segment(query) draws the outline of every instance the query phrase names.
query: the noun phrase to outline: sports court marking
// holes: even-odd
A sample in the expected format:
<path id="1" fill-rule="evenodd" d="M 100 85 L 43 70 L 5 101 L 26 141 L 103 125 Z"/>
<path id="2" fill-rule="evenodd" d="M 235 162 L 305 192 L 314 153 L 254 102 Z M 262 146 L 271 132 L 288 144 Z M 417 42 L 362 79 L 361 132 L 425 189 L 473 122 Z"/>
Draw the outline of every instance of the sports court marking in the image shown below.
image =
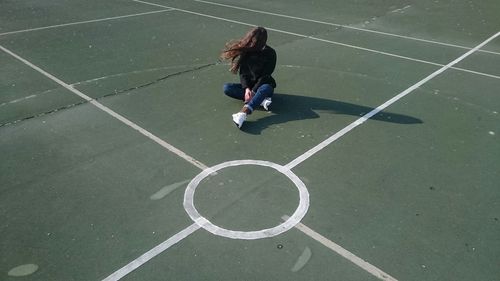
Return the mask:
<path id="1" fill-rule="evenodd" d="M 28 61 L 11 51 L 0 45 L 0 50 L 4 51 L 33 69 L 62 86 L 73 93 L 105 112 L 114 117 L 125 124 L 134 129 L 163 147 L 177 155 L 195 166 L 203 170 L 209 167 L 199 161 L 188 155 L 182 151 L 164 141 L 158 137 L 141 127 L 119 114 L 95 100 L 88 96 L 84 94 L 75 88 L 54 76 Z"/>
<path id="2" fill-rule="evenodd" d="M 307 35 L 291 32 L 274 28 L 266 27 L 266 29 L 280 33 L 291 35 L 295 36 L 327 43 L 340 46 L 361 50 L 374 53 L 388 56 L 411 61 L 442 67 L 446 65 L 437 63 L 413 58 L 390 53 L 376 50 L 353 45 L 342 43 L 335 41 L 329 40 Z M 233 23 L 253 27 L 257 26 L 254 24 L 248 23 L 215 16 L 210 15 L 196 12 L 188 10 L 171 7 L 155 3 L 139 0 L 132 0 L 132 1 L 149 5 L 165 8 L 167 8 L 182 12 L 215 19 Z M 488 77 L 496 79 L 500 79 L 500 76 L 490 74 L 456 67 L 451 67 L 451 69 L 457 70 L 469 73 Z"/>
<path id="3" fill-rule="evenodd" d="M 451 47 L 463 49 L 470 50 L 471 48 L 464 46 L 453 44 L 430 40 L 407 36 L 392 33 L 384 32 L 351 26 L 328 22 L 316 20 L 283 14 L 270 12 L 259 10 L 251 9 L 238 6 L 230 5 L 219 3 L 201 0 L 193 0 L 193 1 L 206 4 L 220 6 L 229 8 L 241 10 L 248 11 L 255 13 L 265 14 L 275 16 L 309 22 L 316 23 L 349 29 L 365 32 L 378 34 L 388 36 L 411 40 L 423 42 L 433 44 Z M 492 51 L 484 50 L 478 50 L 478 52 L 490 53 L 491 54 L 500 55 L 500 53 Z"/>
<path id="4" fill-rule="evenodd" d="M 119 19 L 138 16 L 147 15 L 164 12 L 173 11 L 173 9 L 165 9 L 163 10 L 153 11 L 141 13 L 131 14 L 119 16 L 104 18 L 84 21 L 74 22 L 62 24 L 46 26 L 44 27 L 40 27 L 27 29 L 0 33 L 0 36 L 13 34 L 22 33 L 40 30 L 55 28 L 69 26 L 76 25 L 106 21 Z"/>
<path id="5" fill-rule="evenodd" d="M 355 255 L 341 246 L 328 239 L 300 222 L 294 227 L 301 231 L 308 236 L 345 258 L 376 277 L 381 280 L 394 281 L 398 280 L 383 271 Z M 289 216 L 283 216 L 282 219 L 287 220 Z"/>
<path id="6" fill-rule="evenodd" d="M 188 185 L 185 191 L 184 200 L 183 204 L 186 211 L 192 220 L 201 227 L 215 235 L 233 239 L 239 239 L 252 240 L 272 237 L 287 231 L 300 222 L 307 212 L 309 205 L 309 194 L 305 185 L 291 170 L 285 167 L 268 161 L 248 160 L 237 160 L 222 163 L 204 170 L 194 178 Z M 221 169 L 229 167 L 239 166 L 241 165 L 258 165 L 272 168 L 287 176 L 295 185 L 299 192 L 299 205 L 293 215 L 285 220 L 285 222 L 275 227 L 256 231 L 240 231 L 228 230 L 215 225 L 207 219 L 200 215 L 194 204 L 194 196 L 196 188 L 203 179 Z"/>
<path id="7" fill-rule="evenodd" d="M 107 277 L 102 281 L 110 281 L 119 280 L 131 272 L 161 253 L 193 233 L 201 227 L 195 223 L 193 224 L 184 229 L 176 234 L 165 241 L 156 246 L 133 261 L 128 264 Z"/>
<path id="8" fill-rule="evenodd" d="M 500 35 L 500 31 L 483 42 L 451 62 L 439 69 L 392 98 L 355 121 L 316 146 L 312 148 L 285 166 L 291 169 L 327 146 L 353 129 L 367 121 L 370 118 L 413 91 L 432 79 L 478 50 Z"/>
<path id="9" fill-rule="evenodd" d="M 154 3 L 137 0 L 131 0 L 140 3 L 164 8 L 164 10 L 153 11 L 149 12 L 112 17 L 107 18 L 84 21 L 48 26 L 8 32 L 0 33 L 0 36 L 19 33 L 41 30 L 74 25 L 90 23 L 117 19 L 144 15 L 172 11 L 179 11 L 198 15 L 249 26 L 255 26 L 257 25 L 227 19 L 180 9 L 166 6 Z M 387 33 L 341 25 L 325 22 L 291 16 L 254 10 L 211 2 L 198 0 L 193 0 L 198 2 L 229 7 L 231 8 L 247 10 L 259 13 L 264 13 L 272 15 L 307 21 L 353 29 L 357 29 L 368 32 L 376 33 L 409 39 L 448 46 L 466 49 L 470 49 L 470 48 L 462 46 L 433 41 Z M 315 40 L 327 43 L 366 51 L 417 62 L 438 66 L 444 66 L 441 64 L 432 62 L 394 54 L 342 43 L 306 35 L 270 28 L 267 29 L 277 32 Z M 500 79 L 500 76 L 490 74 L 457 67 L 451 67 L 453 69 L 469 73 L 496 79 Z M 488 53 L 499 54 L 494 52 L 483 50 L 479 50 L 479 51 Z"/>
<path id="10" fill-rule="evenodd" d="M 27 100 L 33 98 L 37 96 L 38 95 L 32 94 L 34 95 L 31 95 L 17 99 L 5 102 L 0 104 L 0 108 L 2 106 L 4 106 L 8 104 L 12 104 Z"/>

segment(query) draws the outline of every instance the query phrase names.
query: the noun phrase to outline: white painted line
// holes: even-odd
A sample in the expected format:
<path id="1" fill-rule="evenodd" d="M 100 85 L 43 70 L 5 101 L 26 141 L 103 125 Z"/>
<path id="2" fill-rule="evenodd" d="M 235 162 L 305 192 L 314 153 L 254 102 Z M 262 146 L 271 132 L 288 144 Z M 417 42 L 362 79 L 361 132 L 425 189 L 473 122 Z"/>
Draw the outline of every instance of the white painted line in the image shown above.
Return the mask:
<path id="1" fill-rule="evenodd" d="M 141 133 L 170 151 L 197 167 L 203 170 L 207 169 L 208 167 L 202 163 L 174 147 L 117 113 L 86 95 L 54 76 L 0 45 L 0 49 L 57 83 L 105 112 Z M 201 227 L 195 223 L 176 234 L 147 252 L 128 264 L 104 279 L 105 281 L 119 280 L 140 266 L 177 243 Z"/>
<path id="2" fill-rule="evenodd" d="M 309 207 L 309 194 L 305 185 L 291 170 L 272 162 L 256 160 L 237 160 L 222 163 L 204 170 L 194 178 L 189 183 L 185 191 L 183 206 L 191 219 L 201 227 L 215 235 L 233 239 L 237 239 L 252 240 L 272 237 L 287 231 L 297 224 L 305 215 Z M 197 187 L 203 179 L 217 171 L 229 167 L 239 166 L 242 165 L 255 165 L 273 168 L 286 176 L 295 184 L 299 192 L 299 205 L 293 214 L 283 223 L 271 228 L 253 231 L 238 231 L 225 229 L 214 224 L 200 214 L 197 210 L 194 204 L 194 195 Z"/>
<path id="3" fill-rule="evenodd" d="M 377 278 L 381 280 L 388 281 L 398 281 L 395 278 L 373 265 L 360 258 L 346 249 L 330 240 L 318 233 L 301 223 L 298 223 L 295 227 L 301 231 L 308 236 L 330 249 L 338 254 L 361 268 L 371 274 Z M 289 217 L 287 216 L 283 216 L 283 221 Z"/>
<path id="4" fill-rule="evenodd" d="M 166 12 L 174 10 L 172 9 L 165 9 L 163 10 L 153 11 L 141 13 L 132 14 L 112 17 L 83 21 L 68 23 L 63 24 L 53 25 L 42 27 L 26 29 L 22 30 L 12 31 L 1 33 L 0 32 L 0 36 L 8 35 L 13 34 L 28 32 L 40 30 L 56 28 L 60 27 L 76 25 L 106 21 L 119 19 L 139 16 L 152 14 Z"/>
<path id="5" fill-rule="evenodd" d="M 145 4 L 148 5 L 159 7 L 181 11 L 181 10 L 176 8 L 163 5 L 155 3 L 149 2 L 138 0 L 132 0 L 132 1 Z"/>
<path id="6" fill-rule="evenodd" d="M 486 73 L 470 70 L 462 68 L 454 67 L 449 68 L 451 69 L 461 71 L 469 73 L 478 75 L 487 77 L 496 79 L 500 79 L 500 76 Z"/>
<path id="7" fill-rule="evenodd" d="M 431 65 L 444 67 L 445 65 L 428 61 L 413 58 L 394 54 L 390 53 L 362 47 L 357 46 L 348 44 L 341 43 L 334 41 L 319 38 L 315 37 L 297 34 L 292 35 L 300 36 L 311 39 L 323 42 L 332 44 L 346 47 L 375 53 L 388 56 L 402 59 Z M 487 77 L 491 78 L 500 79 L 500 76 L 498 76 L 486 73 L 464 69 L 465 68 L 449 67 L 452 69 L 469 73 Z"/>
<path id="8" fill-rule="evenodd" d="M 110 275 L 102 281 L 114 281 L 119 280 L 145 263 L 174 245 L 193 233 L 201 227 L 196 224 L 192 224 L 186 228 L 150 250 L 131 262 Z"/>
<path id="9" fill-rule="evenodd" d="M 200 67 L 206 65 L 204 64 L 190 64 L 186 65 L 174 65 L 166 66 L 162 67 L 148 68 L 137 70 L 126 72 L 112 74 L 100 77 L 97 77 L 82 81 L 80 81 L 70 84 L 72 86 L 78 86 L 83 84 L 92 83 L 101 80 L 103 80 L 111 78 L 122 77 L 127 75 L 136 74 L 141 74 L 149 72 L 152 72 L 160 70 L 180 69 L 187 68 Z"/>
<path id="10" fill-rule="evenodd" d="M 322 21 L 299 17 L 283 14 L 270 12 L 259 10 L 252 9 L 231 5 L 201 0 L 195 0 L 193 1 L 211 5 L 215 5 L 229 8 L 247 11 L 281 17 L 293 19 L 303 21 L 344 28 L 347 29 L 351 29 L 359 31 L 378 34 L 387 36 L 396 37 L 404 39 L 418 41 L 427 43 L 440 45 L 457 48 L 463 49 L 470 50 L 471 48 L 464 46 L 453 44 L 436 41 L 401 35 L 373 30 L 345 25 Z M 491 51 L 484 50 L 480 50 L 477 52 L 492 53 L 490 54 L 500 55 L 500 53 Z"/>
<path id="11" fill-rule="evenodd" d="M 397 55 L 390 53 L 375 50 L 352 45 L 315 37 L 287 31 L 266 27 L 267 30 L 274 31 L 276 32 L 314 40 L 332 44 L 361 50 L 389 56 L 403 59 L 423 63 L 438 66 L 442 66 L 442 64 L 435 63 L 426 61 L 403 56 Z M 215 19 L 242 25 L 250 26 L 251 28 L 257 26 L 254 24 L 238 21 L 228 19 L 210 15 L 200 13 L 182 9 L 167 6 L 150 2 L 143 1 L 139 0 L 133 0 L 134 2 L 143 3 L 149 5 L 166 8 L 170 8 L 182 12 L 196 15 Z"/>
<path id="12" fill-rule="evenodd" d="M 209 168 L 199 161 L 190 156 L 159 138 L 131 121 L 95 100 L 54 76 L 28 61 L 9 50 L 0 45 L 0 49 L 5 52 L 22 62 L 28 66 L 42 74 L 73 93 L 97 107 L 103 111 L 114 117 L 130 127 L 134 129 L 149 138 L 163 147 L 197 167 L 203 170 Z"/>
<path id="13" fill-rule="evenodd" d="M 437 66 L 445 66 L 445 65 L 428 61 L 413 58 L 390 53 L 367 48 L 357 46 L 338 42 L 307 35 L 291 32 L 273 28 L 266 27 L 267 30 L 274 31 L 280 33 L 286 34 L 331 44 L 360 50 L 388 56 L 410 61 Z M 232 20 L 220 17 L 205 14 L 182 9 L 167 6 L 150 2 L 138 0 L 132 0 L 132 1 L 149 5 L 165 8 L 167 8 L 182 12 L 219 20 L 252 27 L 257 26 L 254 24 Z M 483 73 L 475 71 L 458 68 L 450 67 L 455 70 L 464 71 L 473 74 L 480 75 L 492 78 L 500 79 L 500 76 L 496 76 L 491 74 Z"/>
<path id="14" fill-rule="evenodd" d="M 324 148 L 350 131 L 365 122 L 373 116 L 413 91 L 451 67 L 464 59 L 500 35 L 500 31 L 480 44 L 446 65 L 426 77 L 392 98 L 355 121 L 316 146 L 312 148 L 289 163 L 285 167 L 291 169 L 307 159 Z"/>
<path id="15" fill-rule="evenodd" d="M 3 106 L 7 105 L 8 104 L 12 104 L 27 100 L 33 98 L 37 96 L 38 95 L 31 95 L 26 97 L 25 97 L 10 101 L 2 103 L 1 105 L 0 103 L 0 107 Z"/>

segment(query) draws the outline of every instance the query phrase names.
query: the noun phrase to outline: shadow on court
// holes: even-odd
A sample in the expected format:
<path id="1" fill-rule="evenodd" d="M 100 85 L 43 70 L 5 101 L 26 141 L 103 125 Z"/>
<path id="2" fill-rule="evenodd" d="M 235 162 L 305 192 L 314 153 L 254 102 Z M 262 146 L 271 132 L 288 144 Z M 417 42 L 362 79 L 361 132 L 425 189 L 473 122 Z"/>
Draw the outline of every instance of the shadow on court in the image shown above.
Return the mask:
<path id="1" fill-rule="evenodd" d="M 333 114 L 350 115 L 360 117 L 373 110 L 375 108 L 349 103 L 321 98 L 275 93 L 273 96 L 273 101 L 270 107 L 272 114 L 263 118 L 256 120 L 248 120 L 242 130 L 247 133 L 254 134 L 259 134 L 267 128 L 273 125 L 285 123 L 292 121 L 308 119 L 320 118 L 320 115 L 315 111 L 322 111 Z M 369 119 L 374 120 L 402 124 L 420 124 L 424 122 L 417 118 L 401 114 L 386 112 L 382 111 Z"/>

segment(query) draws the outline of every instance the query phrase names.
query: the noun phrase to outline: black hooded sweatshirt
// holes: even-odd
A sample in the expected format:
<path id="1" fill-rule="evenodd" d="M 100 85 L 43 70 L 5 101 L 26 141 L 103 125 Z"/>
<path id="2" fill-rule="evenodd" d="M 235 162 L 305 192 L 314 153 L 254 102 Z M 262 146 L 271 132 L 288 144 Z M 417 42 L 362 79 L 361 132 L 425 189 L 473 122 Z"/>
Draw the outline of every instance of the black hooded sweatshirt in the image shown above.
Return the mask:
<path id="1" fill-rule="evenodd" d="M 266 45 L 263 50 L 257 51 L 247 52 L 241 55 L 239 71 L 240 81 L 243 88 L 250 88 L 255 93 L 259 87 L 264 84 L 269 84 L 274 88 L 276 87 L 276 83 L 274 79 L 271 75 L 275 69 L 277 58 L 275 50 L 269 46 Z"/>

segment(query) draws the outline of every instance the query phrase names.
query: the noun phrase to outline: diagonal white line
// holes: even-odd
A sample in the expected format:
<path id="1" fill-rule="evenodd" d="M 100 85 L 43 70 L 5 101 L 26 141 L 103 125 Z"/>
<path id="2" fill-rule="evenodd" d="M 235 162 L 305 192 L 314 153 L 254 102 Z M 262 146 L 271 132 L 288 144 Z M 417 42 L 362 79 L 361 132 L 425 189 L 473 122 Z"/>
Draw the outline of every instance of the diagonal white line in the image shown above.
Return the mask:
<path id="1" fill-rule="evenodd" d="M 152 14 L 166 12 L 174 10 L 172 9 L 165 9 L 163 10 L 153 11 L 141 13 L 132 14 L 112 17 L 83 21 L 67 23 L 47 26 L 27 29 L 0 33 L 0 36 L 8 35 L 13 34 L 22 33 L 41 30 L 48 29 L 56 28 L 60 27 L 76 25 L 106 21 L 119 19 L 139 16 Z"/>
<path id="2" fill-rule="evenodd" d="M 365 122 L 378 113 L 424 84 L 461 61 L 500 35 L 500 31 L 453 61 L 434 72 L 376 108 L 347 126 L 329 138 L 312 148 L 289 163 L 284 167 L 291 169 L 298 165 L 347 133 Z M 360 258 L 339 245 L 321 235 L 303 224 L 299 222 L 296 227 L 308 236 L 319 242 L 330 249 L 336 252 L 340 255 L 363 269 L 378 278 L 385 281 L 397 281 L 396 279 L 383 271 Z M 283 220 L 289 219 L 284 215 Z"/>
<path id="3" fill-rule="evenodd" d="M 312 36 L 297 33 L 278 29 L 266 27 L 267 30 L 274 31 L 276 32 L 314 40 L 355 49 L 376 53 L 403 59 L 423 63 L 438 66 L 442 66 L 442 64 L 427 61 L 394 54 L 362 47 L 357 46 L 319 38 Z M 141 3 L 154 6 L 173 9 L 182 12 L 205 17 L 211 18 L 224 21 L 252 27 L 256 26 L 255 24 L 243 22 L 205 14 L 182 9 L 167 6 L 150 2 L 138 0 L 132 0 L 135 2 Z"/>
<path id="4" fill-rule="evenodd" d="M 371 274 L 381 280 L 388 281 L 398 281 L 395 278 L 373 265 L 357 256 L 351 252 L 339 245 L 323 236 L 305 225 L 299 222 L 295 227 L 301 231 L 305 234 L 338 254 L 361 268 L 367 272 Z M 283 216 L 282 219 L 286 220 L 290 217 L 286 216 Z"/>
<path id="5" fill-rule="evenodd" d="M 0 49 L 52 80 L 58 84 L 107 113 L 146 136 L 168 150 L 174 153 L 200 169 L 204 170 L 208 168 L 207 166 L 180 150 L 162 140 L 148 131 L 146 130 L 105 106 L 66 83 L 16 54 L 0 45 Z M 182 240 L 200 228 L 197 223 L 195 223 L 176 234 L 139 257 L 110 275 L 103 280 L 109 281 L 119 280 L 126 275 L 156 256 Z"/>
<path id="6" fill-rule="evenodd" d="M 344 128 L 327 139 L 298 157 L 285 166 L 290 169 L 296 166 L 327 146 L 358 126 L 365 122 L 373 116 L 413 91 L 451 67 L 464 59 L 500 35 L 500 31 L 461 56 L 444 66 L 434 72 L 405 90 L 358 119 Z"/>
<path id="7" fill-rule="evenodd" d="M 411 61 L 437 66 L 445 66 L 442 64 L 409 57 L 376 50 L 353 45 L 320 38 L 312 36 L 291 32 L 274 28 L 266 27 L 267 30 L 273 31 L 281 33 L 314 40 L 331 44 L 360 50 L 374 53 L 388 56 Z M 132 0 L 132 1 L 149 5 L 158 7 L 167 8 L 182 12 L 205 17 L 247 26 L 253 27 L 257 26 L 254 24 L 248 23 L 240 21 L 232 20 L 220 17 L 210 15 L 182 9 L 167 6 L 155 3 L 145 1 L 137 0 Z M 450 67 L 453 69 L 466 72 L 473 74 L 484 76 L 497 79 L 500 79 L 500 76 L 460 68 Z"/>
<path id="8" fill-rule="evenodd" d="M 125 124 L 139 132 L 160 145 L 180 157 L 197 167 L 203 170 L 209 167 L 168 143 L 164 141 L 148 131 L 107 107 L 97 101 L 86 95 L 81 92 L 75 88 L 47 72 L 35 65 L 9 50 L 4 47 L 0 45 L 0 50 L 4 51 L 33 69 L 57 83 L 78 96 L 89 102 L 103 111 L 114 117 Z"/>
<path id="9" fill-rule="evenodd" d="M 407 36 L 391 33 L 373 30 L 335 23 L 316 20 L 283 14 L 270 12 L 259 10 L 252 9 L 231 5 L 201 0 L 193 0 L 193 1 L 206 4 L 220 6 L 229 8 L 241 10 L 248 11 L 255 13 L 265 14 L 275 16 L 309 22 L 338 27 L 371 33 L 411 40 L 434 44 L 463 49 L 470 50 L 471 48 L 464 46 L 453 44 L 419 38 Z M 500 55 L 500 53 L 491 51 L 483 50 L 478 50 L 478 52 L 490 53 L 491 54 Z"/>
<path id="10" fill-rule="evenodd" d="M 119 280 L 142 265 L 182 240 L 200 228 L 195 222 L 193 224 L 184 229 L 163 242 L 153 248 L 139 257 L 102 280 L 105 281 L 115 281 Z"/>
<path id="11" fill-rule="evenodd" d="M 486 73 L 475 71 L 467 69 L 456 67 L 451 67 L 450 69 L 461 71 L 469 73 L 478 75 L 487 77 L 496 79 L 500 79 L 500 76 Z"/>

